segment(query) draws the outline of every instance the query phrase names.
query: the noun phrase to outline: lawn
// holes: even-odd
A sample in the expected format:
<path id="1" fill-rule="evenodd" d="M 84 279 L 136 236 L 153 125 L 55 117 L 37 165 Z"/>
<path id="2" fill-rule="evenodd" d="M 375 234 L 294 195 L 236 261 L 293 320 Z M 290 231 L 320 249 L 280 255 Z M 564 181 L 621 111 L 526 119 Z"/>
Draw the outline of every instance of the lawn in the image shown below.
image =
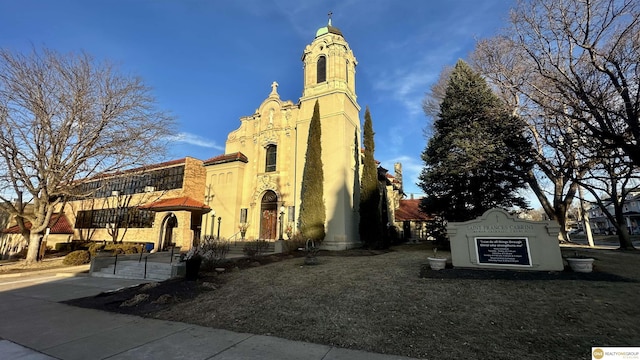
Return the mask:
<path id="1" fill-rule="evenodd" d="M 320 265 L 304 266 L 302 258 L 281 258 L 272 263 L 221 274 L 205 274 L 194 284 L 186 286 L 184 281 L 174 281 L 121 294 L 121 300 L 146 291 L 154 293 L 147 301 L 156 303 L 156 307 L 132 306 L 115 310 L 162 319 L 179 321 L 212 327 L 375 352 L 429 359 L 569 359 L 590 358 L 591 346 L 640 346 L 640 254 L 607 250 L 577 249 L 579 253 L 596 257 L 594 274 L 578 274 L 569 272 L 517 274 L 491 271 L 448 269 L 439 272 L 422 270 L 430 253 L 427 245 L 404 245 L 379 255 L 361 256 L 320 256 Z M 576 248 L 563 248 L 563 254 L 573 254 Z M 76 305 L 100 307 L 95 301 Z M 163 293 L 171 294 L 160 301 L 152 301 Z"/>

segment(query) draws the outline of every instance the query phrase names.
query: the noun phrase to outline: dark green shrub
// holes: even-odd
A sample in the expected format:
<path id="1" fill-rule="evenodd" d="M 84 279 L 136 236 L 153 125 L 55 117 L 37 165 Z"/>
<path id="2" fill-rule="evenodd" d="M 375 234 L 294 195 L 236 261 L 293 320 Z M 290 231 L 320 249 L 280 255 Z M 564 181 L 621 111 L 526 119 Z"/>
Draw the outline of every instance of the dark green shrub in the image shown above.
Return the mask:
<path id="1" fill-rule="evenodd" d="M 211 271 L 220 263 L 225 259 L 228 252 L 230 248 L 230 243 L 225 239 L 215 238 L 211 236 L 206 236 L 202 240 L 198 250 L 201 255 L 203 259 L 202 264 L 202 268 L 207 271 Z"/>
<path id="2" fill-rule="evenodd" d="M 76 250 L 66 255 L 63 260 L 63 264 L 68 265 L 81 265 L 85 264 L 90 263 L 91 257 L 89 251 L 85 250 Z"/>
<path id="3" fill-rule="evenodd" d="M 284 252 L 289 253 L 294 253 L 302 249 L 303 250 L 304 249 L 306 245 L 306 241 L 300 232 L 297 232 L 297 233 L 290 237 L 290 239 L 284 242 Z"/>
<path id="4" fill-rule="evenodd" d="M 243 253 L 250 258 L 254 258 L 263 255 L 269 247 L 269 243 L 265 240 L 256 240 L 254 241 L 250 241 L 246 243 L 243 248 Z"/>
<path id="5" fill-rule="evenodd" d="M 68 252 L 73 250 L 72 248 L 73 244 L 71 243 L 56 243 L 55 246 L 55 251 L 60 252 Z"/>
<path id="6" fill-rule="evenodd" d="M 130 245 L 124 248 L 123 249 L 126 255 L 127 254 L 136 254 L 140 252 L 141 251 L 141 247 L 140 245 L 130 244 Z"/>
<path id="7" fill-rule="evenodd" d="M 142 247 L 141 245 L 134 243 L 119 243 L 121 244 L 117 244 L 117 248 L 121 250 L 123 254 L 136 254 L 140 252 Z"/>
<path id="8" fill-rule="evenodd" d="M 87 250 L 90 254 L 91 257 L 95 257 L 98 251 L 104 250 L 105 246 L 103 242 L 92 242 L 94 243 L 90 243 L 87 249 Z"/>
<path id="9" fill-rule="evenodd" d="M 101 251 L 108 252 L 111 254 L 135 254 L 139 253 L 142 246 L 138 244 L 134 243 L 119 243 L 115 244 L 113 243 L 109 243 L 103 247 Z"/>
<path id="10" fill-rule="evenodd" d="M 72 251 L 77 250 L 88 250 L 88 249 L 92 244 L 97 243 L 96 241 L 82 240 L 80 241 L 76 241 L 72 242 Z M 97 242 L 101 244 L 105 243 L 102 241 Z"/>

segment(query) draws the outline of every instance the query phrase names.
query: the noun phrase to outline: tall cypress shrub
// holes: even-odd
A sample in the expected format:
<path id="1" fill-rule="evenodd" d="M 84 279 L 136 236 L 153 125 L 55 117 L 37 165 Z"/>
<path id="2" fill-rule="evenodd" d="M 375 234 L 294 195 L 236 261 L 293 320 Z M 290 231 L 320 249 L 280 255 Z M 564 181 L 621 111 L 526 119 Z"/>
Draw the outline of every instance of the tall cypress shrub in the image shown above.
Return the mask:
<path id="1" fill-rule="evenodd" d="M 383 247 L 383 228 L 381 218 L 380 199 L 380 195 L 378 187 L 378 171 L 374 156 L 374 134 L 370 112 L 368 106 L 365 111 L 364 136 L 364 158 L 361 185 L 360 212 L 360 222 L 359 227 L 361 240 L 365 247 L 374 248 L 378 248 Z"/>
<path id="2" fill-rule="evenodd" d="M 321 129 L 319 103 L 316 101 L 309 129 L 301 191 L 301 206 L 299 220 L 299 227 L 305 239 L 312 239 L 315 241 L 322 241 L 325 236 L 325 227 L 324 227 L 326 216 L 323 195 L 323 185 L 324 181 L 323 170 L 321 140 Z"/>

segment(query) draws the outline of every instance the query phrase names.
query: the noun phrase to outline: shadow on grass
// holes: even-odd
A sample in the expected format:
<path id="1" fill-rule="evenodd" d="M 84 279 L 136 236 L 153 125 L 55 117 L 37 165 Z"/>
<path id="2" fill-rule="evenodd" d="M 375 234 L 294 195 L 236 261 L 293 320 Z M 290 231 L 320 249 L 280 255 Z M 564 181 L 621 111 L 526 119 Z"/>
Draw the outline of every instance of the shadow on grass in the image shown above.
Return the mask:
<path id="1" fill-rule="evenodd" d="M 448 268 L 441 270 L 431 270 L 428 264 L 421 265 L 420 274 L 420 278 L 441 279 L 461 279 L 484 280 L 499 280 L 538 281 L 557 280 L 590 281 L 621 282 L 638 283 L 639 281 L 614 274 L 604 272 L 594 271 L 590 273 L 579 273 L 571 271 L 568 267 L 563 271 L 532 271 L 510 270 L 475 269 Z"/>

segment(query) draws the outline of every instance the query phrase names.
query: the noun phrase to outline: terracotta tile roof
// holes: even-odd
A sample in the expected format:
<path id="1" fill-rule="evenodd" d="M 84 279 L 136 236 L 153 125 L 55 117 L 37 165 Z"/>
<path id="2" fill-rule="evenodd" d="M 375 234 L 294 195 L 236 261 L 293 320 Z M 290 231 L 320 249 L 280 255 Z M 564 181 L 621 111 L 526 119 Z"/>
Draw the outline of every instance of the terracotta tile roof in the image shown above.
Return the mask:
<path id="1" fill-rule="evenodd" d="M 241 161 L 245 163 L 248 163 L 248 159 L 244 154 L 240 152 L 235 152 L 237 153 L 226 154 L 220 155 L 209 159 L 204 161 L 204 165 L 211 165 L 231 162 L 236 161 Z"/>
<path id="2" fill-rule="evenodd" d="M 191 211 L 199 211 L 205 213 L 209 212 L 211 210 L 210 207 L 201 202 L 189 197 L 181 197 L 177 198 L 173 198 L 165 199 L 161 200 L 141 206 L 138 208 L 147 210 L 158 211 L 178 211 L 182 210 Z"/>
<path id="3" fill-rule="evenodd" d="M 400 200 L 399 208 L 395 210 L 395 221 L 427 221 L 433 219 L 429 214 L 424 213 L 420 210 L 419 205 L 422 199 L 408 199 L 404 200 Z"/>
<path id="4" fill-rule="evenodd" d="M 49 222 L 50 234 L 73 234 L 73 229 L 69 222 L 67 218 L 64 214 L 53 214 Z M 2 233 L 19 234 L 20 232 L 19 226 L 17 224 L 2 231 Z M 25 226 L 27 229 L 31 229 L 32 224 L 25 220 Z"/>
<path id="5" fill-rule="evenodd" d="M 186 162 L 186 158 L 182 158 L 180 159 L 172 160 L 160 163 L 148 165 L 130 169 L 112 172 L 98 174 L 89 178 L 83 179 L 79 179 L 75 181 L 79 183 L 84 182 L 95 180 L 103 178 L 108 178 L 122 175 L 127 174 L 135 173 L 168 167 L 180 164 L 184 164 Z"/>

